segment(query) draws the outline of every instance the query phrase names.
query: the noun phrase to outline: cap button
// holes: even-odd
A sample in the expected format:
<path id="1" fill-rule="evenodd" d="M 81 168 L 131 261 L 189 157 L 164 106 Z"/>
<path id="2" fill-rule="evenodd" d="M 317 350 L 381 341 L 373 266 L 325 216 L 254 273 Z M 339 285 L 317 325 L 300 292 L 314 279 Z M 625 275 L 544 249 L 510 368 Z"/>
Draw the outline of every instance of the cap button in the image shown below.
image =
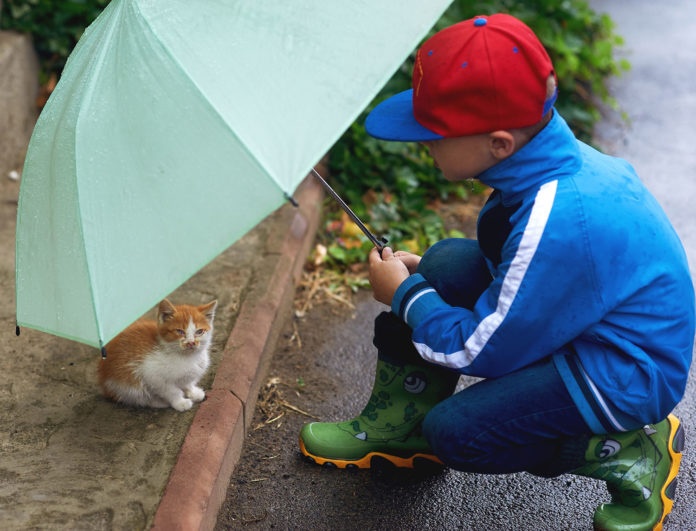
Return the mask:
<path id="1" fill-rule="evenodd" d="M 474 21 L 474 26 L 477 27 L 485 26 L 487 23 L 487 19 L 483 18 L 476 18 Z"/>

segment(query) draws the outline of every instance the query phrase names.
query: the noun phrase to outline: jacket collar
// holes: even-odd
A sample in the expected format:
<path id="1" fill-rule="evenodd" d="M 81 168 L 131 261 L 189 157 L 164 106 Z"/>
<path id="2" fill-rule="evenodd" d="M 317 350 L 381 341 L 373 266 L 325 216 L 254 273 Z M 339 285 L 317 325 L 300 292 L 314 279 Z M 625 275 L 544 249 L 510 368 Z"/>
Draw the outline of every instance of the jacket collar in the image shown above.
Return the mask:
<path id="1" fill-rule="evenodd" d="M 516 153 L 487 170 L 478 177 L 480 181 L 500 192 L 503 204 L 508 206 L 519 202 L 523 196 L 536 190 L 545 183 L 575 174 L 582 164 L 579 143 L 563 118 L 555 110 L 552 118 L 546 126 L 528 143 Z"/>

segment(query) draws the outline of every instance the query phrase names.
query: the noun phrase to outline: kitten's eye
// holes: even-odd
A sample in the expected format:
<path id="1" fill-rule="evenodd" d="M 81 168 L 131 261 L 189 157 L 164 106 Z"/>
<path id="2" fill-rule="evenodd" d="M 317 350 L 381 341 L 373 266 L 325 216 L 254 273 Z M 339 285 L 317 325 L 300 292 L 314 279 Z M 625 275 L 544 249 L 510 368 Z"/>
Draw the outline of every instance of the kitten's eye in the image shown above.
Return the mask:
<path id="1" fill-rule="evenodd" d="M 195 335 L 199 336 L 204 334 L 205 332 L 206 331 L 202 329 L 198 329 L 197 331 L 196 329 Z"/>
<path id="2" fill-rule="evenodd" d="M 184 337 L 186 335 L 184 330 L 182 329 L 176 329 L 176 333 L 180 336 Z"/>

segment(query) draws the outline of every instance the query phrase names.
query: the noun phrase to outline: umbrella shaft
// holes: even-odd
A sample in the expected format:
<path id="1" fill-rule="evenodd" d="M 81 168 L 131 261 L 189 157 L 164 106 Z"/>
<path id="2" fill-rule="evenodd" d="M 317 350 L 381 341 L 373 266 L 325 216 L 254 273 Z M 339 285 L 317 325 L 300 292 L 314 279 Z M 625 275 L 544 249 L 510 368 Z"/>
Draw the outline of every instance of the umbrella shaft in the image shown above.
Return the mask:
<path id="1" fill-rule="evenodd" d="M 387 242 L 385 238 L 378 239 L 365 225 L 360 219 L 337 193 L 313 167 L 312 171 L 317 179 L 319 180 L 327 192 L 338 202 L 341 207 L 351 219 L 360 229 L 370 241 L 374 244 L 377 249 L 381 251 Z"/>

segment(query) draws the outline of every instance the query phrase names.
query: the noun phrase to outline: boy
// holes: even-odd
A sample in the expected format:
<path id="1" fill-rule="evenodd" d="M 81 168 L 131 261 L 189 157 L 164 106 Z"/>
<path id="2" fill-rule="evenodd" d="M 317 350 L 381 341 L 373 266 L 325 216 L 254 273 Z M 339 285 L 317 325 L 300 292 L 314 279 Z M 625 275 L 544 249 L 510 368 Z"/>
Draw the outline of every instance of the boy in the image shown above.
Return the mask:
<path id="1" fill-rule="evenodd" d="M 694 292 L 683 248 L 665 214 L 625 161 L 603 155 L 575 139 L 564 120 L 553 110 L 557 82 L 547 52 L 530 29 L 512 16 L 500 14 L 463 21 L 436 34 L 419 49 L 413 73 L 413 89 L 384 101 L 367 117 L 366 130 L 377 139 L 423 142 L 447 180 L 478 179 L 494 190 L 478 217 L 478 240 L 444 240 L 420 256 L 386 249 L 370 253 L 370 280 L 376 299 L 392 307 L 376 319 L 374 343 L 378 350 L 377 374 L 371 399 L 359 416 L 343 423 L 308 423 L 299 435 L 301 452 L 319 464 L 367 468 L 378 458 L 410 468 L 422 461 L 439 462 L 457 470 L 482 473 L 529 472 L 546 478 L 569 472 L 606 481 L 612 499 L 595 510 L 595 527 L 613 530 L 660 529 L 672 507 L 685 431 L 671 412 L 684 394 L 694 340 Z M 484 378 L 452 396 L 459 373 Z"/>

